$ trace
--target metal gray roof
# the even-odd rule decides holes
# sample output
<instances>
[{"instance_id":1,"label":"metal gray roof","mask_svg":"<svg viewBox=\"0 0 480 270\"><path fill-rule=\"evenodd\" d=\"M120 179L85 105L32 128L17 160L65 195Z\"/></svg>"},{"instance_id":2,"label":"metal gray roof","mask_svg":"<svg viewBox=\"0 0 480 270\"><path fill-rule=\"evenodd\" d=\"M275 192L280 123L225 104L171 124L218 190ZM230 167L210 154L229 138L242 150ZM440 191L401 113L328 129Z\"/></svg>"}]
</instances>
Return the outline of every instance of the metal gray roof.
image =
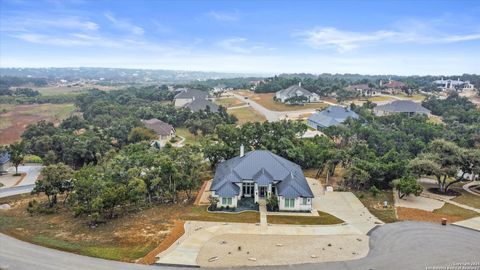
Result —
<instances>
[{"instance_id":1,"label":"metal gray roof","mask_svg":"<svg viewBox=\"0 0 480 270\"><path fill-rule=\"evenodd\" d=\"M276 93L287 97L304 96L311 96L312 94L311 92L305 89L298 85L293 85L285 89L279 91ZM300 93L302 94L297 94Z\"/></svg>"},{"instance_id":2,"label":"metal gray roof","mask_svg":"<svg viewBox=\"0 0 480 270\"><path fill-rule=\"evenodd\" d=\"M337 106L331 106L326 109L320 112L315 113L308 118L308 121L311 121L319 125L324 127L328 127L336 125L343 123L346 119L350 117L356 119L360 118L357 114L350 109L345 107Z\"/></svg>"},{"instance_id":3,"label":"metal gray roof","mask_svg":"<svg viewBox=\"0 0 480 270\"><path fill-rule=\"evenodd\" d=\"M208 96L208 92L194 89L185 89L185 90L181 92L175 96L175 99L206 99Z\"/></svg>"},{"instance_id":4,"label":"metal gray roof","mask_svg":"<svg viewBox=\"0 0 480 270\"><path fill-rule=\"evenodd\" d=\"M244 180L250 180L255 182L259 185L267 185L276 181L280 182L287 180L285 183L278 184L278 194L281 196L295 194L301 197L314 197L300 167L300 166L268 151L264 150L257 150L246 153L242 158L238 156L218 164L210 190L215 191L220 196L231 196L231 191L224 187L227 183L232 183L241 182ZM239 195L238 191L235 195Z\"/></svg>"},{"instance_id":5,"label":"metal gray roof","mask_svg":"<svg viewBox=\"0 0 480 270\"><path fill-rule=\"evenodd\" d=\"M5 164L10 161L10 154L7 152L3 152L5 153L0 153L0 164Z\"/></svg>"},{"instance_id":6,"label":"metal gray roof","mask_svg":"<svg viewBox=\"0 0 480 270\"><path fill-rule=\"evenodd\" d=\"M420 113L429 114L430 110L427 109L422 106L418 103L408 100L398 100L384 105L376 106L373 111L381 111L395 113Z\"/></svg>"},{"instance_id":7,"label":"metal gray roof","mask_svg":"<svg viewBox=\"0 0 480 270\"><path fill-rule=\"evenodd\" d=\"M191 111L196 112L202 110L206 110L207 106L209 107L211 112L218 112L219 106L210 101L206 99L195 99L191 102L186 104L185 107L190 109Z\"/></svg>"}]
</instances>

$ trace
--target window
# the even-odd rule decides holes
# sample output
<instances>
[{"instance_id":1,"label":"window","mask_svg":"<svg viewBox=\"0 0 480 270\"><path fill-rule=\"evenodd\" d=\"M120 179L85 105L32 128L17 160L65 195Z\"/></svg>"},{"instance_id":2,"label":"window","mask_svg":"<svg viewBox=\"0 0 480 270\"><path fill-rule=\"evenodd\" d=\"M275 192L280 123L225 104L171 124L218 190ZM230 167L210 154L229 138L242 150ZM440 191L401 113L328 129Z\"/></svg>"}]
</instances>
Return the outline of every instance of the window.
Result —
<instances>
[{"instance_id":1,"label":"window","mask_svg":"<svg viewBox=\"0 0 480 270\"><path fill-rule=\"evenodd\" d=\"M285 199L285 206L286 208L293 207L294 207L295 203L295 199Z\"/></svg>"},{"instance_id":2,"label":"window","mask_svg":"<svg viewBox=\"0 0 480 270\"><path fill-rule=\"evenodd\" d=\"M308 201L308 199L307 198L303 198L302 203L302 205L307 205Z\"/></svg>"},{"instance_id":3,"label":"window","mask_svg":"<svg viewBox=\"0 0 480 270\"><path fill-rule=\"evenodd\" d=\"M223 196L222 201L222 205L231 205L232 203L232 198L224 198Z\"/></svg>"}]
</instances>

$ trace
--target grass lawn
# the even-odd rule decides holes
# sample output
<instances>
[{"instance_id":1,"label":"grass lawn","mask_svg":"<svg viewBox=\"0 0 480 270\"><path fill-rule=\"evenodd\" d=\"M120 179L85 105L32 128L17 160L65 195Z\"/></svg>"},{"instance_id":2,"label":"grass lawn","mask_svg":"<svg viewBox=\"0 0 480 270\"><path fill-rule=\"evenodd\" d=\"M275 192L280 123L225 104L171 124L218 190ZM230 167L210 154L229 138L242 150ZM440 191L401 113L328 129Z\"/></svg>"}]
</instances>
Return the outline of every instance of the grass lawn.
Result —
<instances>
[{"instance_id":1,"label":"grass lawn","mask_svg":"<svg viewBox=\"0 0 480 270\"><path fill-rule=\"evenodd\" d=\"M401 93L393 95L398 97L410 99L414 101L423 101L426 97L426 96L419 94L413 94L412 96L408 96L408 95L404 93Z\"/></svg>"},{"instance_id":2,"label":"grass lawn","mask_svg":"<svg viewBox=\"0 0 480 270\"><path fill-rule=\"evenodd\" d=\"M261 105L270 110L277 111L290 111L310 109L322 109L328 106L327 104L323 103L310 103L303 105L289 105L279 102L274 101L273 98L275 95L275 93L254 93L251 91L237 91L237 95L238 94L245 96Z\"/></svg>"},{"instance_id":3,"label":"grass lawn","mask_svg":"<svg viewBox=\"0 0 480 270\"><path fill-rule=\"evenodd\" d=\"M301 216L279 215L267 215L267 222L273 224L281 224L302 225L327 225L340 224L344 222L344 221L334 216L324 212L318 211L319 216Z\"/></svg>"},{"instance_id":4,"label":"grass lawn","mask_svg":"<svg viewBox=\"0 0 480 270\"><path fill-rule=\"evenodd\" d=\"M183 214L181 218L184 220L210 221L213 222L227 222L250 223L260 223L260 217L259 212L253 211L244 212L238 213L212 213L207 211L207 206L192 206L187 212Z\"/></svg>"},{"instance_id":5,"label":"grass lawn","mask_svg":"<svg viewBox=\"0 0 480 270\"><path fill-rule=\"evenodd\" d=\"M228 113L237 117L239 125L240 124L244 124L248 122L262 122L266 121L266 118L261 114L257 112L257 111L250 107L243 107L245 108L240 108L228 110Z\"/></svg>"},{"instance_id":6,"label":"grass lawn","mask_svg":"<svg viewBox=\"0 0 480 270\"><path fill-rule=\"evenodd\" d=\"M476 208L480 209L480 196L477 196L470 193L462 189L459 188L454 190L461 193L461 195L456 197L451 201L453 201Z\"/></svg>"},{"instance_id":7,"label":"grass lawn","mask_svg":"<svg viewBox=\"0 0 480 270\"><path fill-rule=\"evenodd\" d=\"M375 97L371 97L366 100L368 100L372 102L378 102L393 101L394 99L390 97L384 96L373 96Z\"/></svg>"},{"instance_id":8,"label":"grass lawn","mask_svg":"<svg viewBox=\"0 0 480 270\"><path fill-rule=\"evenodd\" d=\"M227 108L239 106L245 105L246 103L239 100L240 99L234 98L218 98L220 99L215 99L215 101L214 102L219 105L223 106Z\"/></svg>"},{"instance_id":9,"label":"grass lawn","mask_svg":"<svg viewBox=\"0 0 480 270\"><path fill-rule=\"evenodd\" d=\"M397 220L395 212L393 195L392 190L381 190L379 194L375 198L371 192L365 191L352 191L359 199L368 209L372 214L384 222L387 223L395 222ZM383 207L383 201L387 201L389 206L386 210Z\"/></svg>"},{"instance_id":10,"label":"grass lawn","mask_svg":"<svg viewBox=\"0 0 480 270\"><path fill-rule=\"evenodd\" d=\"M185 138L185 140L184 144L190 144L194 145L196 144L200 144L200 142L203 137L202 135L197 135L197 136L191 133L190 132L187 128L176 128L175 130L177 135Z\"/></svg>"},{"instance_id":11,"label":"grass lawn","mask_svg":"<svg viewBox=\"0 0 480 270\"><path fill-rule=\"evenodd\" d=\"M463 219L468 219L473 217L480 216L480 214L477 213L473 211L459 207L455 205L449 203L445 203L443 207L439 209L434 210L433 213L443 215L460 217Z\"/></svg>"}]
</instances>

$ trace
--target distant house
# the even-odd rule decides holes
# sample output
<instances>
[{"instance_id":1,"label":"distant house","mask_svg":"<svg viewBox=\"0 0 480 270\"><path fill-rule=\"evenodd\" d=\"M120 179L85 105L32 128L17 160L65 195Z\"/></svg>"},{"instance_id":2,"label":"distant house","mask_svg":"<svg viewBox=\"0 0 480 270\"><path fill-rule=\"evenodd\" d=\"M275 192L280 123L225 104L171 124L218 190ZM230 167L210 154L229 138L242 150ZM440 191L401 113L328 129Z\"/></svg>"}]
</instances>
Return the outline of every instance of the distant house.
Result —
<instances>
[{"instance_id":1,"label":"distant house","mask_svg":"<svg viewBox=\"0 0 480 270\"><path fill-rule=\"evenodd\" d=\"M314 196L311 190L300 166L268 151L264 150L258 150L249 152L244 155L242 146L239 156L233 158L218 164L212 184L210 189L213 197L218 199L217 207L237 207L241 204L243 200L252 200L256 203L269 197L275 195L279 201L279 210L284 211L311 211Z\"/></svg>"},{"instance_id":2,"label":"distant house","mask_svg":"<svg viewBox=\"0 0 480 270\"><path fill-rule=\"evenodd\" d=\"M176 108L182 107L187 108L194 112L195 112L209 108L211 112L218 112L219 107L208 99L209 95L207 92L199 90L193 89L185 89L176 95L174 99L174 103Z\"/></svg>"},{"instance_id":3,"label":"distant house","mask_svg":"<svg viewBox=\"0 0 480 270\"><path fill-rule=\"evenodd\" d=\"M10 160L10 154L7 152L2 152L4 153L0 153L0 175L5 174L7 171L7 167Z\"/></svg>"},{"instance_id":4,"label":"distant house","mask_svg":"<svg viewBox=\"0 0 480 270\"><path fill-rule=\"evenodd\" d=\"M175 107L183 107L187 104L195 100L200 99L207 99L208 95L209 94L205 91L198 90L194 89L182 89L174 98L174 103Z\"/></svg>"},{"instance_id":5,"label":"distant house","mask_svg":"<svg viewBox=\"0 0 480 270\"><path fill-rule=\"evenodd\" d=\"M154 118L152 119L146 120L142 120L142 123L148 128L154 131L158 136L158 140L162 141L166 141L172 139L170 138L175 137L175 130L173 126L158 119Z\"/></svg>"},{"instance_id":6,"label":"distant house","mask_svg":"<svg viewBox=\"0 0 480 270\"><path fill-rule=\"evenodd\" d=\"M426 114L426 115L430 114L430 110L425 108L418 103L408 100L399 100L383 105L376 106L373 110L376 116L381 116L400 113L411 115L420 114Z\"/></svg>"},{"instance_id":7,"label":"distant house","mask_svg":"<svg viewBox=\"0 0 480 270\"><path fill-rule=\"evenodd\" d=\"M212 112L218 112L219 108L219 106L207 99L196 99L191 102L184 105L184 107L189 109L194 112L197 112L201 110L207 110L207 108Z\"/></svg>"},{"instance_id":8,"label":"distant house","mask_svg":"<svg viewBox=\"0 0 480 270\"><path fill-rule=\"evenodd\" d=\"M408 86L404 83L399 81L395 81L390 79L389 82L384 84L382 81L380 86L384 89L383 92L390 94L397 94L403 92L403 90Z\"/></svg>"},{"instance_id":9,"label":"distant house","mask_svg":"<svg viewBox=\"0 0 480 270\"><path fill-rule=\"evenodd\" d=\"M280 91L276 92L275 99L284 103L289 103L289 99L290 100L297 98L304 98L304 102L319 102L320 98L318 94L314 93L311 92L301 87L301 83L297 84L299 85L294 85Z\"/></svg>"},{"instance_id":10,"label":"distant house","mask_svg":"<svg viewBox=\"0 0 480 270\"><path fill-rule=\"evenodd\" d=\"M443 91L453 90L457 91L466 90L473 90L475 89L473 84L472 84L468 81L460 81L460 79L454 80L450 79L444 80L442 76L441 80L437 80L433 82L437 87L439 89Z\"/></svg>"},{"instance_id":11,"label":"distant house","mask_svg":"<svg viewBox=\"0 0 480 270\"><path fill-rule=\"evenodd\" d=\"M371 87L367 84L358 84L354 85L351 85L346 88L346 90L351 91L357 92L360 96L367 97L375 96L380 95L380 91L377 89Z\"/></svg>"},{"instance_id":12,"label":"distant house","mask_svg":"<svg viewBox=\"0 0 480 270\"><path fill-rule=\"evenodd\" d=\"M307 120L307 125L317 130L319 130L333 126L339 125L349 118L357 119L359 118L358 114L357 114L350 109L346 107L336 106L331 106L326 109L316 113L310 116Z\"/></svg>"}]
</instances>

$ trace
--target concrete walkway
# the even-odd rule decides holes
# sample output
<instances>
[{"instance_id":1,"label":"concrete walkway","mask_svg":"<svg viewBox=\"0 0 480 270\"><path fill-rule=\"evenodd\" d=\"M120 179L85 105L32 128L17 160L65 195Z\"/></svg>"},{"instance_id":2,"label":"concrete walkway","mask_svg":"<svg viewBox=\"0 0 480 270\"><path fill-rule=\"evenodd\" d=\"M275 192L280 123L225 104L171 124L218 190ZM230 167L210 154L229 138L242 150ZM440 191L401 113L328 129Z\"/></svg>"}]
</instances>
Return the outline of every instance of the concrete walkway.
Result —
<instances>
[{"instance_id":1,"label":"concrete walkway","mask_svg":"<svg viewBox=\"0 0 480 270\"><path fill-rule=\"evenodd\" d=\"M451 200L442 196L431 193L422 193L421 196L424 197L434 199L448 203L452 204L459 207L469 210L479 213L480 213L480 209L465 205Z\"/></svg>"},{"instance_id":2,"label":"concrete walkway","mask_svg":"<svg viewBox=\"0 0 480 270\"><path fill-rule=\"evenodd\" d=\"M470 188L471 186L480 185L480 181L473 181L469 183L468 183L464 185L463 184L463 189L468 192L474 195L479 196L480 196L480 194L472 191Z\"/></svg>"},{"instance_id":3,"label":"concrete walkway","mask_svg":"<svg viewBox=\"0 0 480 270\"><path fill-rule=\"evenodd\" d=\"M455 225L476 230L480 232L480 217L477 217L473 218L457 222L453 223Z\"/></svg>"},{"instance_id":4,"label":"concrete walkway","mask_svg":"<svg viewBox=\"0 0 480 270\"><path fill-rule=\"evenodd\" d=\"M434 199L429 198L420 196L413 196L413 195L400 199L396 190L395 189L393 193L394 195L394 203L396 207L413 208L431 212L444 206L445 202Z\"/></svg>"},{"instance_id":5,"label":"concrete walkway","mask_svg":"<svg viewBox=\"0 0 480 270\"><path fill-rule=\"evenodd\" d=\"M267 214L266 201L265 199L261 199L258 201L259 205L260 219L260 224L262 227L266 227L267 225Z\"/></svg>"}]
</instances>

